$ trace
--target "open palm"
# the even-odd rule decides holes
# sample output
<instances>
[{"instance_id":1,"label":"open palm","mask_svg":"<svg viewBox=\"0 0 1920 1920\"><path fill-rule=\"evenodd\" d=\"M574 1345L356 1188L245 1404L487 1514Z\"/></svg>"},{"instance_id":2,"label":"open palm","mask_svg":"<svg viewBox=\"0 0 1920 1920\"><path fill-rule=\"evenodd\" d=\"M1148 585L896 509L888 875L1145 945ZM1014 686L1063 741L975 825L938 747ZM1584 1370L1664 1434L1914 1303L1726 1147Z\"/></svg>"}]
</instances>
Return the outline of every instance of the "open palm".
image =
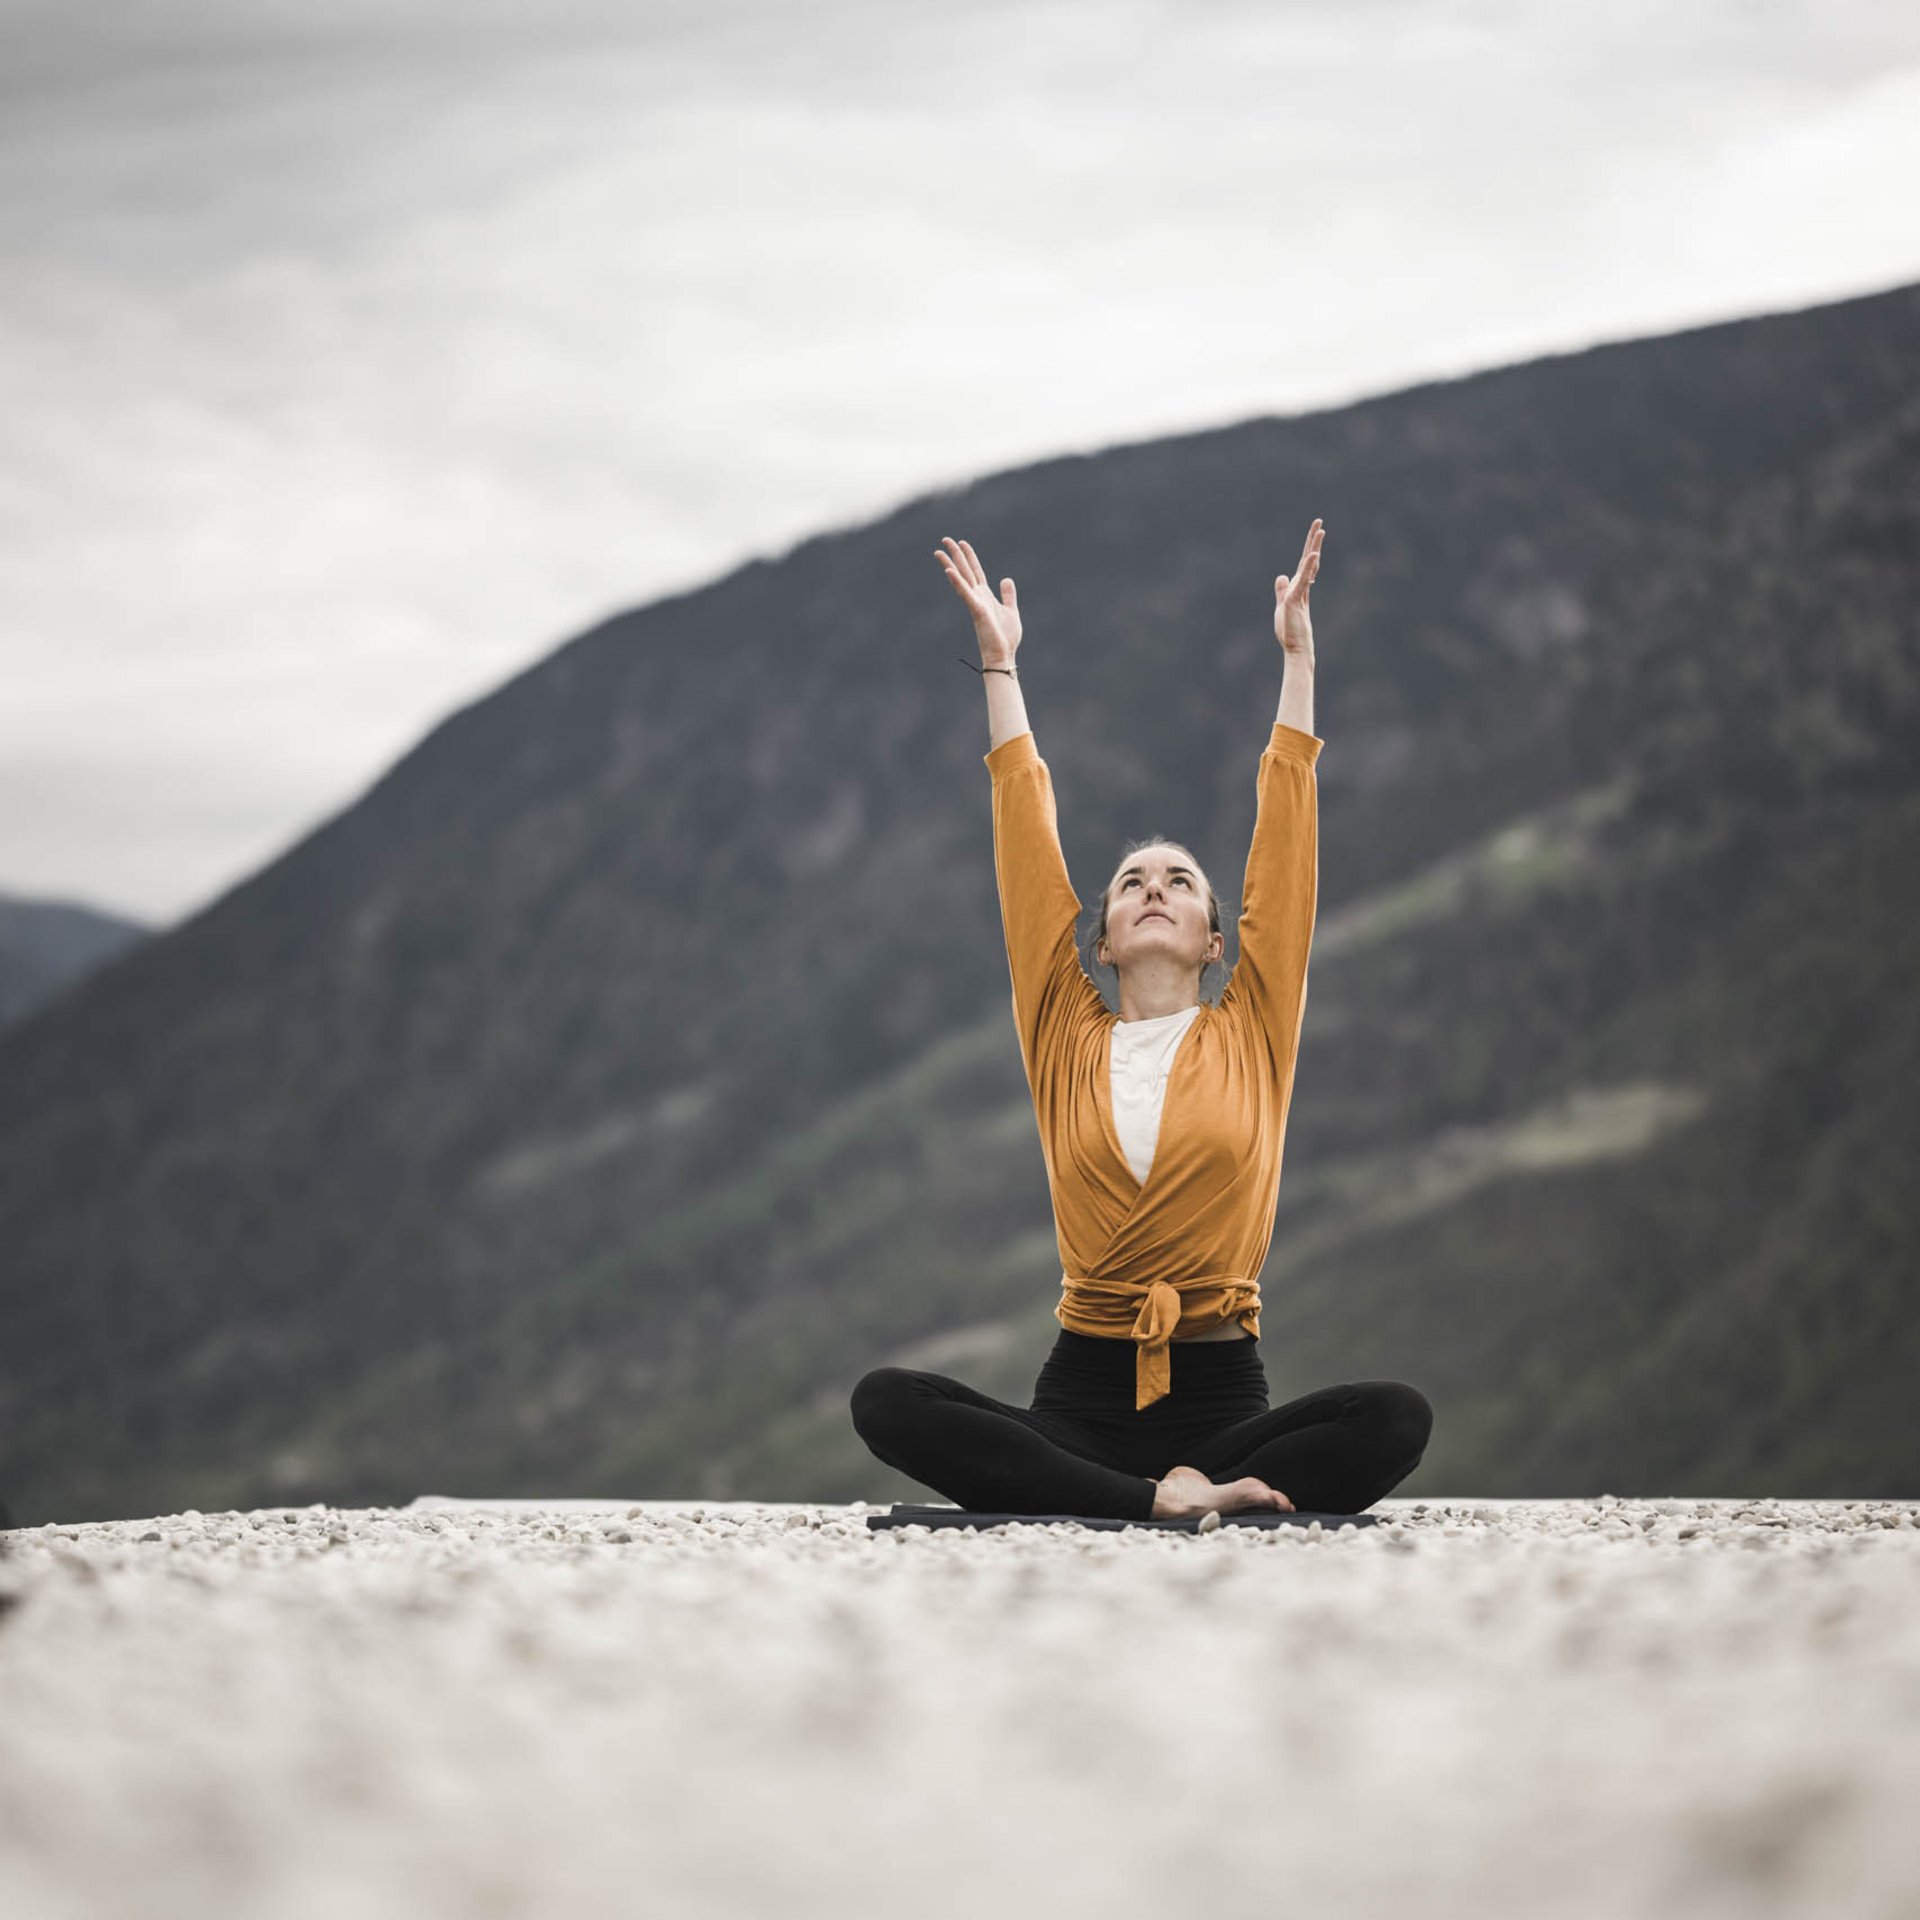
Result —
<instances>
[{"instance_id":1,"label":"open palm","mask_svg":"<svg viewBox=\"0 0 1920 1920\"><path fill-rule=\"evenodd\" d=\"M1312 657L1313 639L1309 603L1310 588L1317 574L1324 531L1323 522L1317 517L1310 527L1298 567L1292 576L1283 574L1276 577L1275 637L1287 653Z\"/></svg>"},{"instance_id":2,"label":"open palm","mask_svg":"<svg viewBox=\"0 0 1920 1920\"><path fill-rule=\"evenodd\" d=\"M969 542L943 536L942 549L935 554L954 589L971 613L983 666L998 667L1012 665L1023 635L1017 601L1017 589L1011 577L1001 579L999 599L995 598L984 569Z\"/></svg>"}]
</instances>

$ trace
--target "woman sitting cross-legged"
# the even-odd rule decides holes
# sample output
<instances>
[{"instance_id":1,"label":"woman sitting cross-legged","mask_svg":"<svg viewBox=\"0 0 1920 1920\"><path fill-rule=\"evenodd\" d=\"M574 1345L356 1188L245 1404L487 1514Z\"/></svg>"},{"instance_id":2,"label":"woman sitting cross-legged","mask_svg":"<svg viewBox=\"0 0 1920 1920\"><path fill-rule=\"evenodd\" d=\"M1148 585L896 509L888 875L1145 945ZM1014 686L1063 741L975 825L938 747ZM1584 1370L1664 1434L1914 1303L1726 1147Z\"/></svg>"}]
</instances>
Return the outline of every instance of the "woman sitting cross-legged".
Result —
<instances>
[{"instance_id":1,"label":"woman sitting cross-legged","mask_svg":"<svg viewBox=\"0 0 1920 1920\"><path fill-rule=\"evenodd\" d=\"M1257 814L1243 892L1237 967L1216 1005L1200 1000L1200 977L1224 949L1219 906L1199 863L1179 844L1156 840L1129 849L1103 895L1093 958L1119 977L1117 1019L1084 969L1073 937L1081 909L1061 854L1050 775L1034 744L1014 663L1022 631L1012 579L995 596L969 543L947 539L936 557L973 616L988 706L995 857L1018 1036L1047 1164L1063 1271L1059 1333L1026 1409L1000 1402L941 1374L883 1366L860 1379L850 1401L855 1428L878 1459L970 1510L1140 1519L1264 1509L1357 1513L1392 1490L1420 1463L1433 1419L1424 1395L1400 1381L1353 1381L1271 1407L1259 1348L1259 1275L1271 1238L1317 902L1317 758L1323 743L1312 733L1313 644L1308 602L1325 530L1314 520L1295 575L1276 579L1275 632L1285 655L1278 715L1257 771Z\"/></svg>"}]
</instances>

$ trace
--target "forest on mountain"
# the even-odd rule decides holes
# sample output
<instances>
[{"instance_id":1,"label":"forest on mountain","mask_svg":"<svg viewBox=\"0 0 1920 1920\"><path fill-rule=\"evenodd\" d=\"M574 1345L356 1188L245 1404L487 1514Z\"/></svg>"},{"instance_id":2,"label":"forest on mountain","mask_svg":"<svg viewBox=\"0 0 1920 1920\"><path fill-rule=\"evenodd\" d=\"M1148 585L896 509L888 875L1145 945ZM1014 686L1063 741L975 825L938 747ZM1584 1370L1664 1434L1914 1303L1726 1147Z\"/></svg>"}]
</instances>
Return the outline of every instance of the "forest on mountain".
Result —
<instances>
[{"instance_id":1,"label":"forest on mountain","mask_svg":"<svg viewBox=\"0 0 1920 1920\"><path fill-rule=\"evenodd\" d=\"M1321 910L1261 1324L1274 1400L1349 1378L1407 1378L1435 1404L1433 1445L1404 1493L1907 1496L1920 1490L1915 1297L1920 815L1920 288L1546 358L1327 410L1046 461L928 497L603 623L444 721L362 796L203 912L110 960L0 1035L0 1485L20 1521L441 1494L925 1498L866 1454L845 1414L852 1382L882 1362L931 1366L1023 1403L1052 1337L1060 1277L1037 1135L1014 1040L992 870L985 721L966 620L931 555L948 532L1021 584L1023 687L1083 901L1128 839L1163 831L1192 846L1233 909L1280 672L1270 597L1316 514L1329 530L1315 594Z\"/></svg>"}]
</instances>

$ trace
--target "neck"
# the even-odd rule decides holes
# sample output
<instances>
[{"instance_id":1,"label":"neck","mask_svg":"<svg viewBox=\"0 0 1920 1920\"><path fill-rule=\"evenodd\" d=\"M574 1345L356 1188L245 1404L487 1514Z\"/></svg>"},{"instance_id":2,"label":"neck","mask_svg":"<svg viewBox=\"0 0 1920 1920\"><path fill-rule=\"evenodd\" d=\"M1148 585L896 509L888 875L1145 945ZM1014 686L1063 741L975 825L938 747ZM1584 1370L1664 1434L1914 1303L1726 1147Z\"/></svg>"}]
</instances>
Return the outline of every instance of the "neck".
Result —
<instances>
[{"instance_id":1,"label":"neck","mask_svg":"<svg viewBox=\"0 0 1920 1920\"><path fill-rule=\"evenodd\" d=\"M1125 1022L1156 1018L1182 1011L1201 1004L1197 977L1169 964L1165 969L1145 963L1124 972L1119 979L1120 1017Z\"/></svg>"}]
</instances>

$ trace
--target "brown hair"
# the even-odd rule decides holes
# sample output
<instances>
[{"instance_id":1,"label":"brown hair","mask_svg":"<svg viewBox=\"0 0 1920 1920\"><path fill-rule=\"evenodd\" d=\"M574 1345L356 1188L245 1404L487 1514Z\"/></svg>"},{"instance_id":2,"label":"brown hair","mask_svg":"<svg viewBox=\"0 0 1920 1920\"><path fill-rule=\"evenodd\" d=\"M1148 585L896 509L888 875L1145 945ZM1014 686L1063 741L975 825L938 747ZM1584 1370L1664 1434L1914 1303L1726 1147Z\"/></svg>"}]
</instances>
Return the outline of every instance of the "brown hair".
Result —
<instances>
[{"instance_id":1,"label":"brown hair","mask_svg":"<svg viewBox=\"0 0 1920 1920\"><path fill-rule=\"evenodd\" d=\"M1122 849L1115 870L1133 855L1149 848L1164 846L1184 854L1200 870L1198 859L1184 844L1162 836L1150 836L1130 843ZM1108 904L1112 883L1111 879L1102 892L1097 925L1083 954L1090 968L1103 964L1093 958L1099 944L1107 936ZM1211 882L1201 871L1206 886L1210 933L1223 933L1219 900ZM1201 970L1203 980L1207 968L1204 964Z\"/></svg>"}]
</instances>

